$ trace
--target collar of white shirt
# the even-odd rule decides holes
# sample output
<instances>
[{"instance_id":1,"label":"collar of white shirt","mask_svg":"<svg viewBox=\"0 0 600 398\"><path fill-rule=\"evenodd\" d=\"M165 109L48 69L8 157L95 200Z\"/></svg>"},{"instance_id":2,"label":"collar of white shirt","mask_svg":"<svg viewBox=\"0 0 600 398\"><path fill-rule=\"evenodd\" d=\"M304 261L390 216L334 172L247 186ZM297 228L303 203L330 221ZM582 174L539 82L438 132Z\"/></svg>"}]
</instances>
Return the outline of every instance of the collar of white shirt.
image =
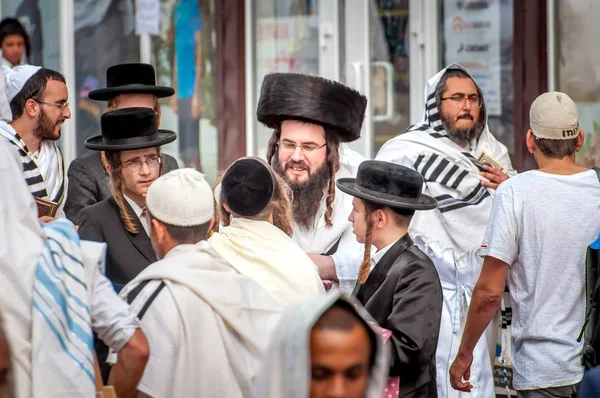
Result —
<instances>
[{"instance_id":1,"label":"collar of white shirt","mask_svg":"<svg viewBox=\"0 0 600 398\"><path fill-rule=\"evenodd\" d=\"M371 257L371 266L374 267L382 258L389 250L393 245L397 243L399 239L394 241L380 250L379 250L374 254Z\"/></svg>"},{"instance_id":2,"label":"collar of white shirt","mask_svg":"<svg viewBox=\"0 0 600 398\"><path fill-rule=\"evenodd\" d=\"M146 217L142 216L143 210L138 204L126 195L124 195L125 198L134 211L134 212L140 221L142 225L148 236L150 235L149 227L148 226Z\"/></svg>"}]
</instances>

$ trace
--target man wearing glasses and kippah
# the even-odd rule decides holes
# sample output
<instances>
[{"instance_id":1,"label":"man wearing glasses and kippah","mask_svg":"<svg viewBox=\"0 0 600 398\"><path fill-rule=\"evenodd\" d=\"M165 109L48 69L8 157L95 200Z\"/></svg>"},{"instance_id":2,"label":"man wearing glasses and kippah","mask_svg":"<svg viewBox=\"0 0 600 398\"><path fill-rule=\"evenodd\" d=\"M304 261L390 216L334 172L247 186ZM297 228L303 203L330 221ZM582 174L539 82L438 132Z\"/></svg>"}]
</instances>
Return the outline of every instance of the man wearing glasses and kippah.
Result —
<instances>
[{"instance_id":1,"label":"man wearing glasses and kippah","mask_svg":"<svg viewBox=\"0 0 600 398\"><path fill-rule=\"evenodd\" d=\"M477 253L481 245L491 211L492 198L498 185L514 173L506 147L495 138L488 129L486 107L481 88L461 65L451 64L429 80L426 86L427 95L424 113L424 120L385 143L377 155L376 160L388 161L412 168L421 174L425 180L424 193L438 200L438 208L428 212L417 212L412 220L409 231L416 245L430 257L436 266L443 288L443 310L436 358L438 397L494 397L491 358L494 354L498 324L494 323L488 328L487 339L481 339L475 350L471 376L474 387L470 394L453 390L449 383L448 368L458 348L472 292L482 266L482 260ZM503 354L511 351L508 347L502 346Z\"/></svg>"},{"instance_id":2,"label":"man wearing glasses and kippah","mask_svg":"<svg viewBox=\"0 0 600 398\"><path fill-rule=\"evenodd\" d=\"M68 104L68 92L64 77L56 71L31 65L22 65L12 69L4 67L5 90L12 112L12 121L0 121L0 139L6 140L18 151L29 190L35 198L52 204L52 217L47 216L41 217L41 221L51 221L55 215L64 217L63 207L66 187L64 166L62 154L55 142L61 137L61 125L72 116Z\"/></svg>"}]
</instances>

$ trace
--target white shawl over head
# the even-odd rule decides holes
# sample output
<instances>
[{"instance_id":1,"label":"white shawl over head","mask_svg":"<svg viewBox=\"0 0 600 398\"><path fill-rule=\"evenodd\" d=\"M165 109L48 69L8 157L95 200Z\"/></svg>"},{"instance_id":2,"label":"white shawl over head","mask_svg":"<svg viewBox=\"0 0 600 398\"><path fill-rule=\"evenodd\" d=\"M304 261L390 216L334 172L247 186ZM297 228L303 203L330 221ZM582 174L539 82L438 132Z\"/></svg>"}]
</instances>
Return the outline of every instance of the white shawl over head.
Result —
<instances>
[{"instance_id":1,"label":"white shawl over head","mask_svg":"<svg viewBox=\"0 0 600 398\"><path fill-rule=\"evenodd\" d=\"M352 309L365 323L369 332L373 334L377 342L375 363L370 375L365 398L380 398L389 374L389 361L388 354L380 337L370 328L369 323L376 324L375 322L357 301L347 296L338 290L334 290L327 294L306 299L290 309L285 313L274 333L269 347L265 353L255 385L253 397L258 398L308 398L310 394L311 373L310 338L313 327L322 315L335 304L340 301L350 304L348 308Z\"/></svg>"}]
</instances>

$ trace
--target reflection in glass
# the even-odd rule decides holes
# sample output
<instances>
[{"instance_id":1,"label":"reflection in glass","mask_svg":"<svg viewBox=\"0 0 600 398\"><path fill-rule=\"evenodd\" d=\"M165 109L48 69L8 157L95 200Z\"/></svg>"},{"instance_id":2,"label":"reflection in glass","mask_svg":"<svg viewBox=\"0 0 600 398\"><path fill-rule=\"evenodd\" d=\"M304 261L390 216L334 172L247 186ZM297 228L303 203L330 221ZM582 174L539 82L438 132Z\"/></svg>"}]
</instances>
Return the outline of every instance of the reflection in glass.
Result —
<instances>
[{"instance_id":1,"label":"reflection in glass","mask_svg":"<svg viewBox=\"0 0 600 398\"><path fill-rule=\"evenodd\" d=\"M217 170L217 136L214 103L214 92L213 87L215 42L214 21L214 0L161 0L161 22L160 35L153 40L153 62L157 72L159 84L174 87L176 92L174 96L163 100L161 128L177 131L178 139L164 148L164 152L178 158L180 166L193 167L205 173L211 182L215 182Z\"/></svg>"},{"instance_id":2,"label":"reflection in glass","mask_svg":"<svg viewBox=\"0 0 600 398\"><path fill-rule=\"evenodd\" d=\"M84 146L85 139L91 136L100 134L100 115L105 111L106 102L91 101L87 97L90 90L106 87L106 72L109 66L122 63L133 62L139 62L139 39L134 32L134 0L74 0L75 58L75 64L76 92L71 95L73 105L77 113L76 123L77 156L87 152Z\"/></svg>"}]
</instances>

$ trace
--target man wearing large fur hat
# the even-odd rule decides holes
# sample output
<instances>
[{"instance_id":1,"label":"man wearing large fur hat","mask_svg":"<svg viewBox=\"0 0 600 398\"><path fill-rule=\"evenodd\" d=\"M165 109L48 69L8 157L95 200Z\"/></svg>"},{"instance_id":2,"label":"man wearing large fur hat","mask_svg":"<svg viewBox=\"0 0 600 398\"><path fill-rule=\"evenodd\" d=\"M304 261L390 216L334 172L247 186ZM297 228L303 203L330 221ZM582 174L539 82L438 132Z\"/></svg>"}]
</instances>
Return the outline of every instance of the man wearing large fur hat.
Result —
<instances>
[{"instance_id":1,"label":"man wearing large fur hat","mask_svg":"<svg viewBox=\"0 0 600 398\"><path fill-rule=\"evenodd\" d=\"M363 246L355 241L351 223L346 219L352 208L352 197L336 189L335 180L341 177L355 177L362 157L344 145L359 138L367 103L366 97L345 85L315 76L286 73L269 74L263 80L257 112L257 120L274 130L267 149L267 160L288 183L293 191L293 238L317 265L321 279L334 281L345 291L352 291L358 274L358 269L362 261Z\"/></svg>"},{"instance_id":2,"label":"man wearing large fur hat","mask_svg":"<svg viewBox=\"0 0 600 398\"><path fill-rule=\"evenodd\" d=\"M491 359L494 355L498 325L492 322L486 333L486 339L481 339L475 349L470 382L475 385L470 394L453 390L449 383L448 368L456 355L472 293L483 263L478 254L491 212L492 201L496 187L514 173L507 148L492 135L487 124L486 106L482 91L470 74L461 65L453 64L440 71L427 82L426 89L426 100L423 120L385 143L376 156L376 160L388 161L409 167L420 173L425 181L423 193L433 197L438 201L437 209L427 212L417 212L412 221L409 230L415 244L433 260L441 281L443 297L442 317L436 357L438 397L443 398L485 398L494 396L494 384ZM508 333L503 333L502 356L510 356L510 348L506 345ZM482 152L488 155L488 161L478 161ZM485 166L486 162L497 167Z\"/></svg>"}]
</instances>

